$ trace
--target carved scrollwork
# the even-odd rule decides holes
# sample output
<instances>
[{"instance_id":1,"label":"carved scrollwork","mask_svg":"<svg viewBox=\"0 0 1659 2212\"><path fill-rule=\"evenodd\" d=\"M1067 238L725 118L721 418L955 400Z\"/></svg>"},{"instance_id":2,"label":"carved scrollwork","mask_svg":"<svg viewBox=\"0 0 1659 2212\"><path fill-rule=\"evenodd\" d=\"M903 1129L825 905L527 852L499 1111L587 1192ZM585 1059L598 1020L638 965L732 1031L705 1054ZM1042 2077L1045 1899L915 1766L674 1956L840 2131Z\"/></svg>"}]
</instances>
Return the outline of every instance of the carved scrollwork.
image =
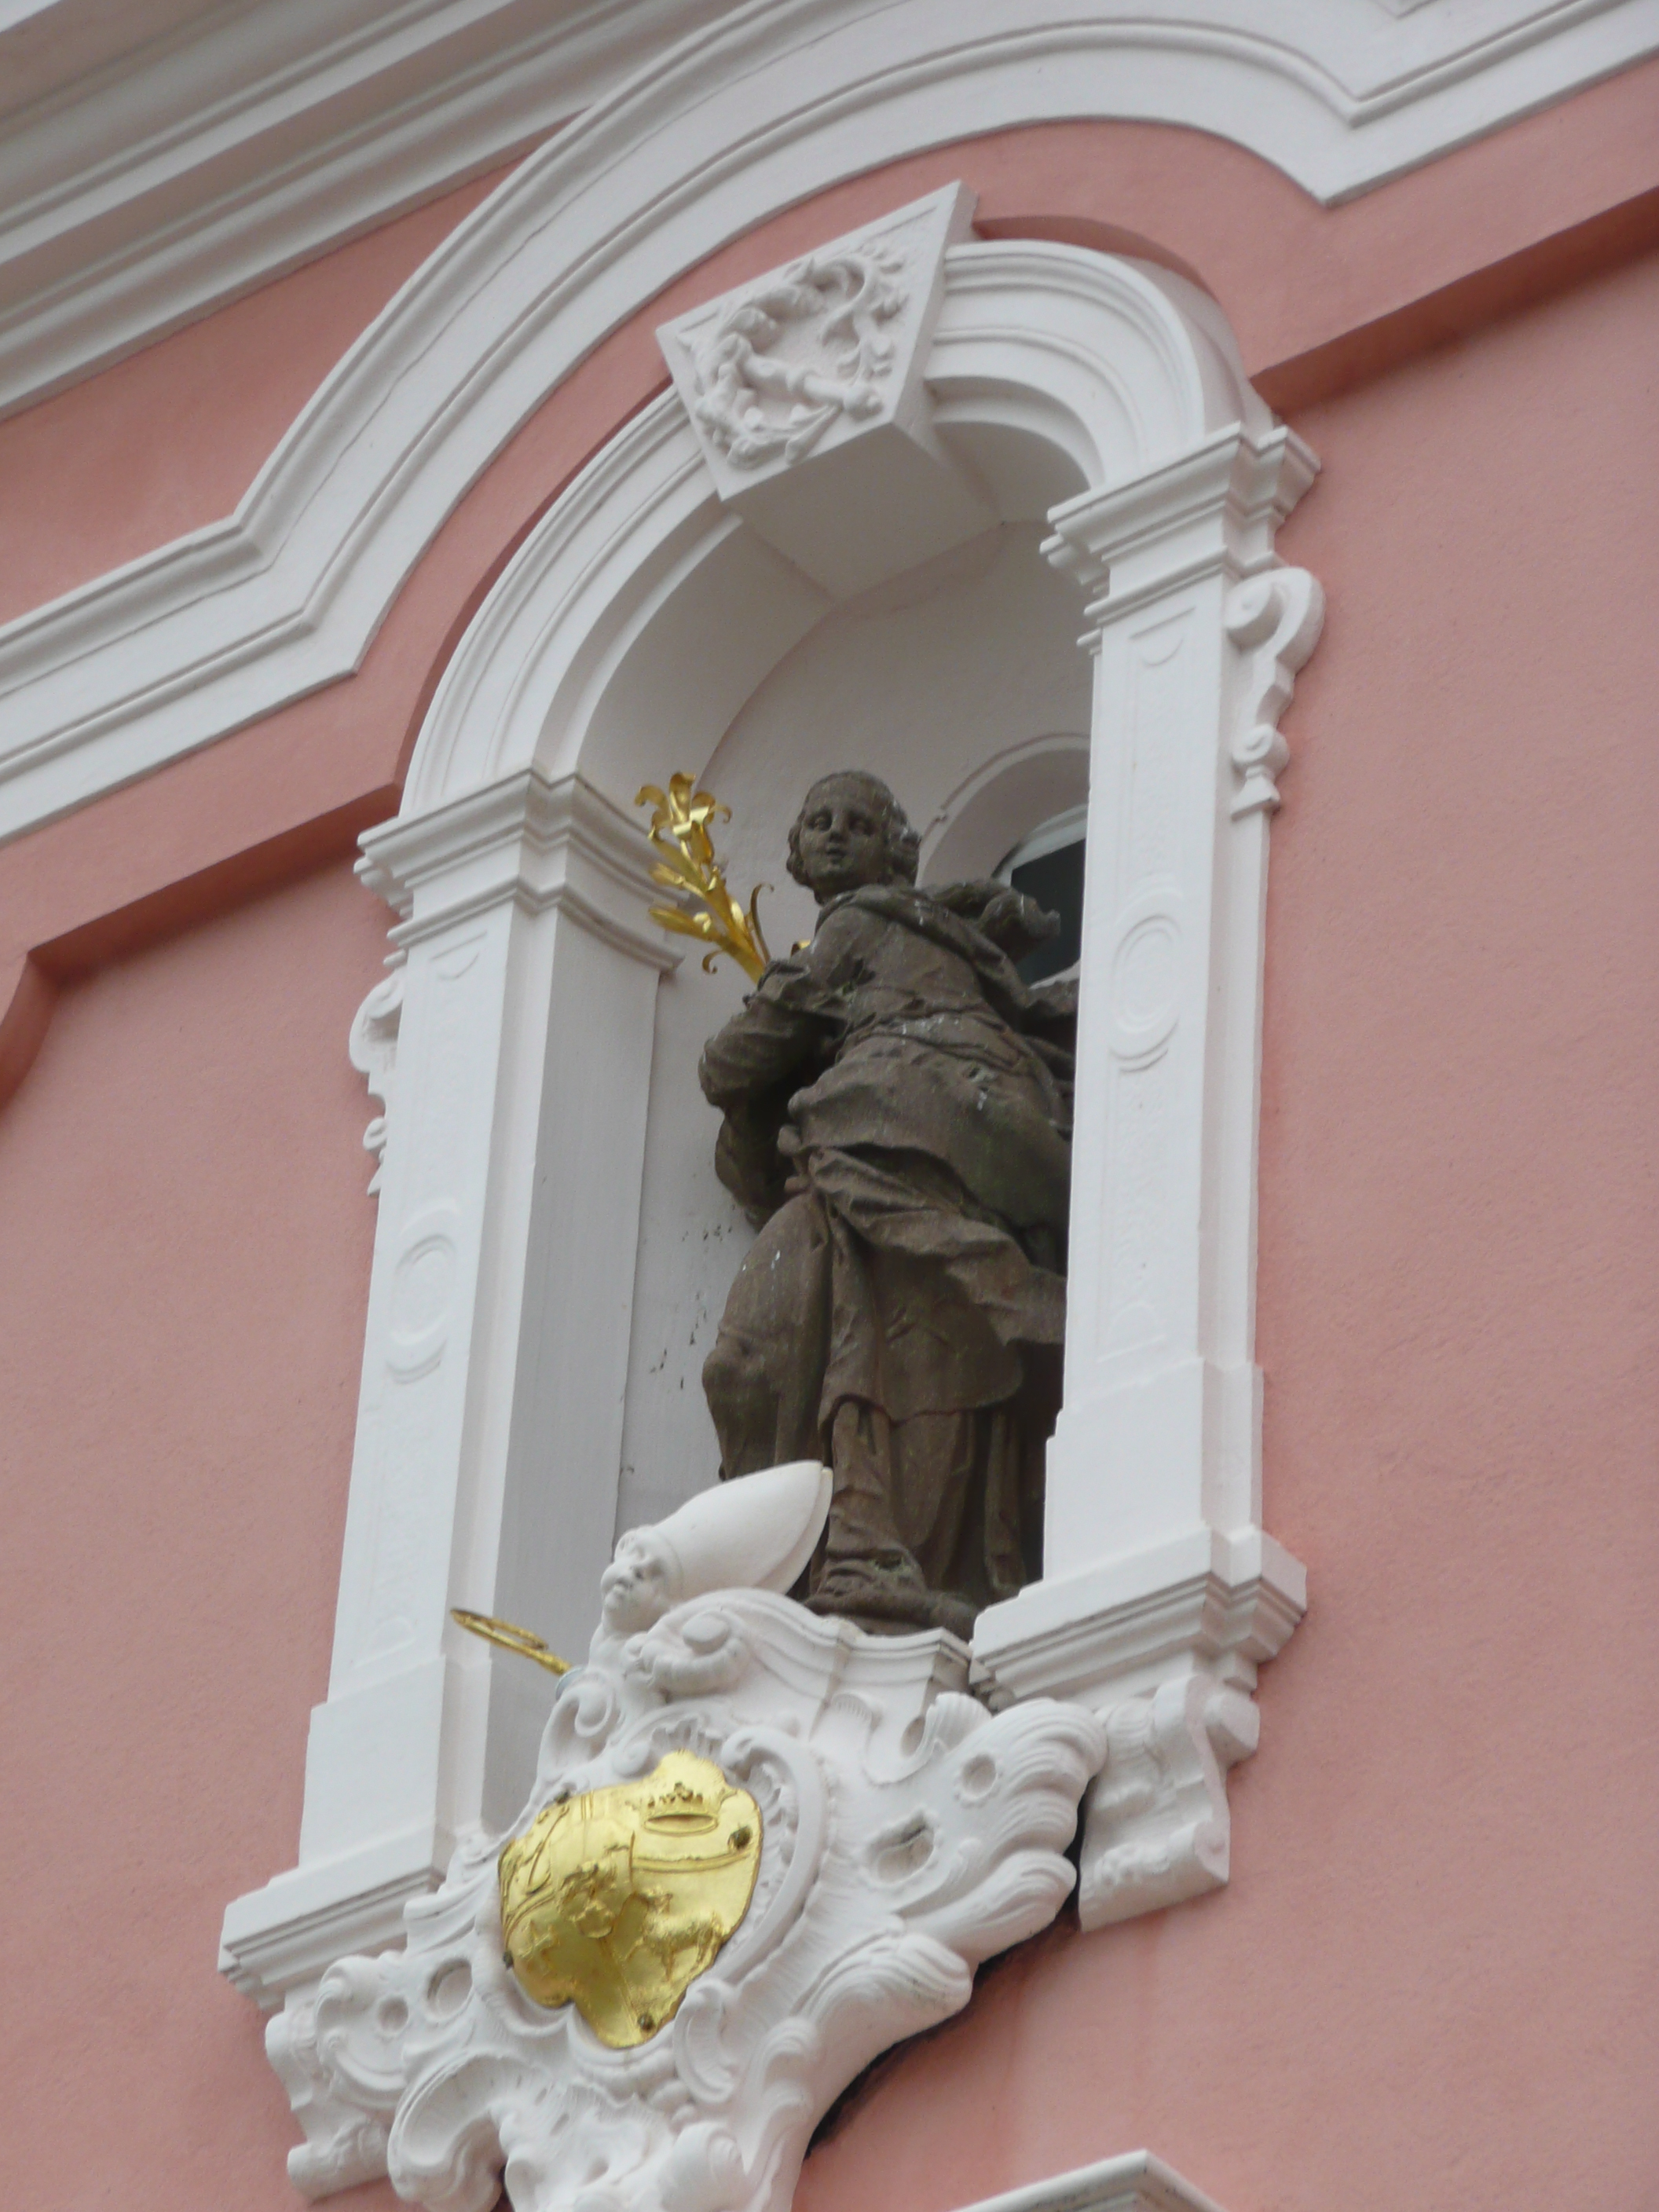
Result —
<instances>
[{"instance_id":1,"label":"carved scrollwork","mask_svg":"<svg viewBox=\"0 0 1659 2212\"><path fill-rule=\"evenodd\" d=\"M1107 1715L1107 1757L1089 1799L1089 1837L1082 1867L1082 1897L1092 1926L1176 1904L1227 1881L1231 1826L1224 1771L1255 1750L1261 1720L1251 1698L1200 1671L1118 1703Z\"/></svg>"},{"instance_id":2,"label":"carved scrollwork","mask_svg":"<svg viewBox=\"0 0 1659 2212\"><path fill-rule=\"evenodd\" d=\"M312 2139L289 2160L295 2182L313 2196L386 2171L401 2195L442 2212L487 2212L503 2181L517 2212L755 2212L787 2200L813 2124L840 2089L880 2050L961 2008L980 1960L1047 1925L1073 1883L1066 1852L1082 1790L1105 1748L1101 1725L1080 1709L1037 1698L994 1717L960 1691L966 1657L937 1633L875 1638L762 1590L691 1598L631 1637L601 1625L586 1668L565 1678L544 1740L538 1784L516 1833L550 1804L647 1771L672 1748L711 1759L759 1810L763 1842L754 1893L742 1922L659 2033L627 2048L609 2047L572 2007L534 2004L504 1962L495 1838L459 1851L443 1890L410 1905L403 1949L331 1968L313 2005L295 2007L272 2027L272 2055Z\"/></svg>"},{"instance_id":3,"label":"carved scrollwork","mask_svg":"<svg viewBox=\"0 0 1659 2212\"><path fill-rule=\"evenodd\" d=\"M1277 724L1293 692L1295 675L1312 653L1322 625L1325 599L1317 580L1307 570L1280 567L1248 578L1231 587L1224 608L1226 634L1246 659L1246 672L1230 757L1241 781L1230 811L1233 818L1277 809L1280 802L1276 779L1289 761L1289 748Z\"/></svg>"},{"instance_id":4,"label":"carved scrollwork","mask_svg":"<svg viewBox=\"0 0 1659 2212\"><path fill-rule=\"evenodd\" d=\"M304 2194L315 2197L374 2179L386 2172L386 2145L402 2081L401 2069L382 2087L375 2087L354 2072L338 2036L318 2020L318 2000L293 2003L270 2019L265 2033L266 2052L306 2132L307 2142L289 2154L289 2178ZM373 2049L372 2033L363 2039Z\"/></svg>"},{"instance_id":5,"label":"carved scrollwork","mask_svg":"<svg viewBox=\"0 0 1659 2212\"><path fill-rule=\"evenodd\" d=\"M882 410L884 383L891 376L896 350L885 328L907 304L903 256L878 240L860 250L848 249L808 256L732 300L694 352L693 372L697 394L692 410L709 439L735 467L750 471L777 460L793 464L811 450L839 416L863 420Z\"/></svg>"},{"instance_id":6,"label":"carved scrollwork","mask_svg":"<svg viewBox=\"0 0 1659 2212\"><path fill-rule=\"evenodd\" d=\"M364 1077L368 1091L382 1109L368 1125L362 1139L364 1147L374 1154L376 1164L367 1190L373 1196L380 1189L404 990L405 971L400 964L369 992L353 1018L347 1048L352 1066Z\"/></svg>"}]
</instances>

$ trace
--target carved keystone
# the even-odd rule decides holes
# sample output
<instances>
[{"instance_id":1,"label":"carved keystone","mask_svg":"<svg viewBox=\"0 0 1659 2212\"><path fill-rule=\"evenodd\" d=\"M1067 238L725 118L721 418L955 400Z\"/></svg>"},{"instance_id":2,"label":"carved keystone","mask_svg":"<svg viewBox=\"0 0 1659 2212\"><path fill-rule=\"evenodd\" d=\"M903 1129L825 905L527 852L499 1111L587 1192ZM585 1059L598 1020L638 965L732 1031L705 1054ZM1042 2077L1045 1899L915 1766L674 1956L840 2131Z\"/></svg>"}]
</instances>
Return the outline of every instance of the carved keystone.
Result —
<instances>
[{"instance_id":1,"label":"carved keystone","mask_svg":"<svg viewBox=\"0 0 1659 2212\"><path fill-rule=\"evenodd\" d=\"M863 590L990 527L995 518L980 489L934 434L923 371L944 296L945 249L969 235L975 197L959 184L922 199L661 326L657 336L721 496L768 542L838 598Z\"/></svg>"}]
</instances>

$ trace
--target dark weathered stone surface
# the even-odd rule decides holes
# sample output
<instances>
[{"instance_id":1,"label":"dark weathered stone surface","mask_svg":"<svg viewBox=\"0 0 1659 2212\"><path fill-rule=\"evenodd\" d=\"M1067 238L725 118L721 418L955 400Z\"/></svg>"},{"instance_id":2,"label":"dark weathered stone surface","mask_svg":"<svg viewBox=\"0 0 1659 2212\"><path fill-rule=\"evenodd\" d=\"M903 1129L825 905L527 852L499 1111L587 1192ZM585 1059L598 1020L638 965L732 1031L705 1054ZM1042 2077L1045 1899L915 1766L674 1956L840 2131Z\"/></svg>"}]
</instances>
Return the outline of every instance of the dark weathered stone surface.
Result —
<instances>
[{"instance_id":1,"label":"dark weathered stone surface","mask_svg":"<svg viewBox=\"0 0 1659 2212\"><path fill-rule=\"evenodd\" d=\"M1058 1404L1069 1160L1071 989L1027 987L1012 964L1054 927L1032 902L993 881L915 890L916 841L890 793L874 777L844 772L813 786L790 837L790 871L813 890L822 911L810 946L769 966L742 1012L708 1044L700 1070L704 1093L724 1113L716 1164L761 1232L736 1279L703 1379L727 1478L814 1455L833 1466L836 1489L824 1544L809 1572L808 1603L893 1631L936 1624L965 1633L979 1607L1015 1591L1039 1564L1042 1452Z\"/></svg>"}]
</instances>

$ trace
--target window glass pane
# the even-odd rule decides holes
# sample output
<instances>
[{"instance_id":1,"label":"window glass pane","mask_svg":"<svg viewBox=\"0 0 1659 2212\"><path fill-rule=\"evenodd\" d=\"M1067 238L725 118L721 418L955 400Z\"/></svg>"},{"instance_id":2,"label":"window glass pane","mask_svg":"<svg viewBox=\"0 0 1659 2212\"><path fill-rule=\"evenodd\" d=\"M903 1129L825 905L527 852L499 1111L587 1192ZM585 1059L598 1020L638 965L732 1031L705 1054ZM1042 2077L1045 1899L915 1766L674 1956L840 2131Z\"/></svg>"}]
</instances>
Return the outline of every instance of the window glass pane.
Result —
<instances>
[{"instance_id":1,"label":"window glass pane","mask_svg":"<svg viewBox=\"0 0 1659 2212\"><path fill-rule=\"evenodd\" d=\"M1080 838L1023 862L1015 856L1006 874L1012 885L1061 918L1060 935L1042 945L1018 963L1020 974L1027 982L1036 983L1072 968L1080 957L1085 842Z\"/></svg>"}]
</instances>

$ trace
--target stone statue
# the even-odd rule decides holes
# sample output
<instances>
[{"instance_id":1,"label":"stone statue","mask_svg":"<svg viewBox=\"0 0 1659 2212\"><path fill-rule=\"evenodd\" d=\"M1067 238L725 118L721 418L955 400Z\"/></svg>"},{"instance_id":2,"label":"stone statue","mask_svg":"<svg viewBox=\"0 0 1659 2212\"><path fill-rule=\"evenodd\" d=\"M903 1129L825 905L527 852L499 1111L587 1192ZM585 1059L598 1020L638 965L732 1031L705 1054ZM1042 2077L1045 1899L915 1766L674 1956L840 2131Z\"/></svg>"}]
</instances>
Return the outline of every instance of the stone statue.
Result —
<instances>
[{"instance_id":1,"label":"stone statue","mask_svg":"<svg viewBox=\"0 0 1659 2212\"><path fill-rule=\"evenodd\" d=\"M918 839L889 788L872 775L843 771L815 783L789 836L789 871L812 890L821 911L811 943L769 965L743 1010L707 1046L699 1071L705 1094L724 1114L716 1165L761 1233L736 1278L703 1378L727 1479L787 1461L821 1458L834 1472L829 1524L806 1577L809 1605L890 1632L938 1626L965 1636L981 1606L1012 1595L1040 1568L1042 1452L1058 1407L1069 1167L1072 985L1026 986L1013 963L1057 930L1057 921L1006 884L984 881L916 889Z\"/></svg>"}]
</instances>

